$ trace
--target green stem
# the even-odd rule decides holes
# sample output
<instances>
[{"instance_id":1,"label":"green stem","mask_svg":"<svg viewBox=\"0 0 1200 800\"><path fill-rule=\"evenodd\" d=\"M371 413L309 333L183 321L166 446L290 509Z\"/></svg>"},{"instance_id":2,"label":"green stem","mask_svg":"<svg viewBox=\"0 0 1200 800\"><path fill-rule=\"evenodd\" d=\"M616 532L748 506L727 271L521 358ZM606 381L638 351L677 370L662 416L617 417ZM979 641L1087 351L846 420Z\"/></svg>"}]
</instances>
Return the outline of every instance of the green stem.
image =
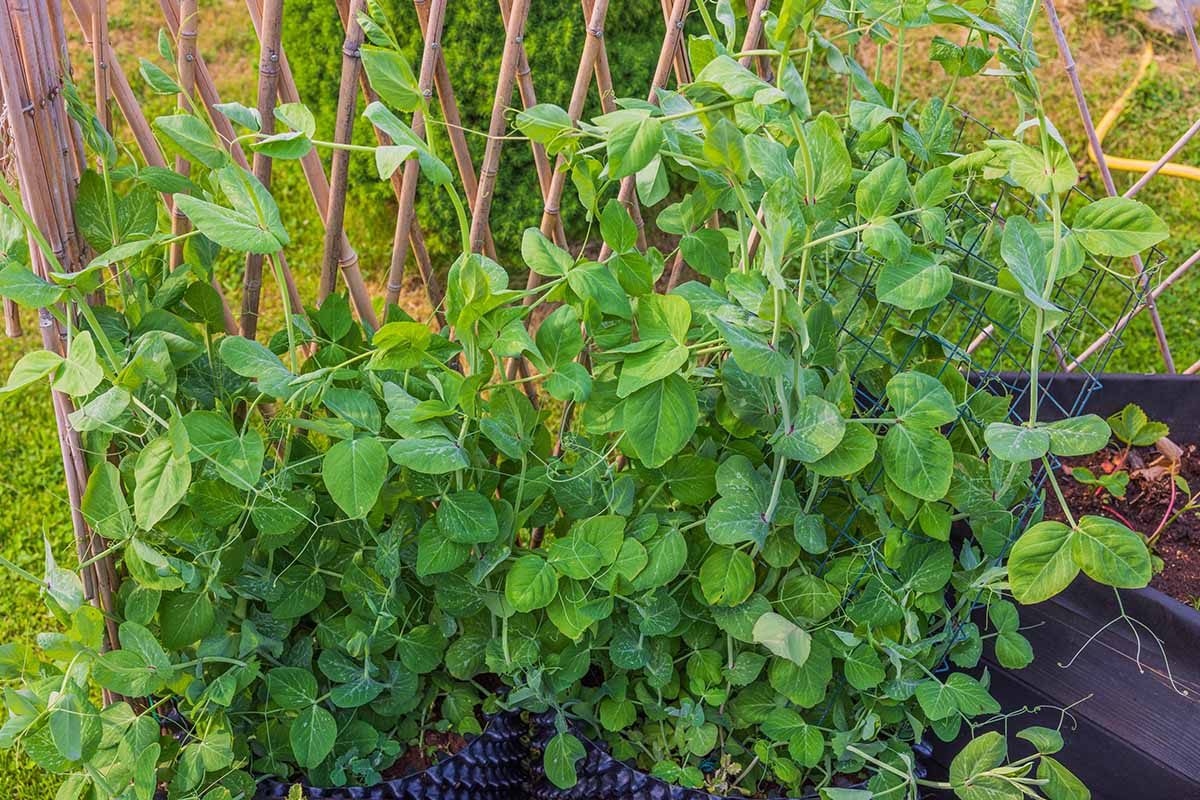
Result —
<instances>
[{"instance_id":1,"label":"green stem","mask_svg":"<svg viewBox=\"0 0 1200 800\"><path fill-rule=\"evenodd\" d=\"M43 581L29 572L14 563L0 555L0 565L10 570L20 577L40 587L43 586Z\"/></svg>"},{"instance_id":2,"label":"green stem","mask_svg":"<svg viewBox=\"0 0 1200 800\"><path fill-rule=\"evenodd\" d=\"M731 178L730 183L742 209L761 238L765 240L768 235L764 227L759 221L756 212L755 212L743 187L735 180ZM748 252L746 255L748 261Z\"/></svg>"},{"instance_id":3,"label":"green stem","mask_svg":"<svg viewBox=\"0 0 1200 800\"><path fill-rule=\"evenodd\" d=\"M55 271L60 272L64 271L62 266L49 244L22 204L19 195L4 178L0 175L0 192L4 197L11 210L18 218L27 231L34 239L39 249L49 264L53 265Z\"/></svg>"},{"instance_id":4,"label":"green stem","mask_svg":"<svg viewBox=\"0 0 1200 800\"><path fill-rule=\"evenodd\" d=\"M1056 476L1050 464L1048 457L1044 456L1042 458L1043 465L1052 488L1057 498L1069 525L1073 528L1077 527L1077 523L1071 512L1067 502L1060 487Z\"/></svg>"},{"instance_id":5,"label":"green stem","mask_svg":"<svg viewBox=\"0 0 1200 800\"><path fill-rule=\"evenodd\" d=\"M354 152L364 152L373 153L377 150L376 146L357 145L348 143L339 143L315 139L311 141L313 145L335 150L340 150Z\"/></svg>"},{"instance_id":6,"label":"green stem","mask_svg":"<svg viewBox=\"0 0 1200 800\"><path fill-rule=\"evenodd\" d=\"M702 18L703 23L709 36L716 42L721 41L713 20L706 6L707 0L698 0L696 6Z\"/></svg>"},{"instance_id":7,"label":"green stem","mask_svg":"<svg viewBox=\"0 0 1200 800\"><path fill-rule=\"evenodd\" d=\"M897 56L896 72L893 87L892 110L898 112L904 67L905 34L906 28L902 18L898 26ZM891 129L893 149L893 155L899 155L899 138L897 128L893 125Z\"/></svg>"},{"instance_id":8,"label":"green stem","mask_svg":"<svg viewBox=\"0 0 1200 800\"><path fill-rule=\"evenodd\" d=\"M111 372L108 368L104 370L110 381L115 379L115 372L119 370L121 365L111 344L106 333L100 325L90 306L77 290L72 289L72 293L75 298L77 307L87 323L94 337L98 340L105 355L111 366Z\"/></svg>"},{"instance_id":9,"label":"green stem","mask_svg":"<svg viewBox=\"0 0 1200 800\"><path fill-rule=\"evenodd\" d=\"M1023 300L1024 296L1017 292L984 282L956 272L951 271L951 274L954 279L973 286L1004 296L1019 300Z\"/></svg>"}]
</instances>

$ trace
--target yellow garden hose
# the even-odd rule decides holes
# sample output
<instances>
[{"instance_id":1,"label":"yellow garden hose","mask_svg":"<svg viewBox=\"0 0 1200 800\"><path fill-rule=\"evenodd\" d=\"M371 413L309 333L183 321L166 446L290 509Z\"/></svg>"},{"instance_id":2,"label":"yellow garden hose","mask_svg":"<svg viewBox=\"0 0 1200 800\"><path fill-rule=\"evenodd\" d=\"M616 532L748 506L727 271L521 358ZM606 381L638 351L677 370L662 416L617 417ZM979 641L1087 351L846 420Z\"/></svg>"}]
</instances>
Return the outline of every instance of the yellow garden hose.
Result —
<instances>
[{"instance_id":1,"label":"yellow garden hose","mask_svg":"<svg viewBox=\"0 0 1200 800\"><path fill-rule=\"evenodd\" d=\"M1153 61L1154 52L1151 43L1147 42L1143 50L1136 74L1112 106L1107 110L1096 129L1098 140L1102 143L1105 136L1124 109L1126 103L1139 86ZM1138 159L1125 158L1106 154L1107 163L1110 169L1130 172L1147 173L1157 162ZM1174 162L1167 162L1158 173L1194 180L1200 180L1200 168ZM1088 150L1089 157L1094 163L1098 163L1096 155L1089 143Z\"/></svg>"}]
</instances>

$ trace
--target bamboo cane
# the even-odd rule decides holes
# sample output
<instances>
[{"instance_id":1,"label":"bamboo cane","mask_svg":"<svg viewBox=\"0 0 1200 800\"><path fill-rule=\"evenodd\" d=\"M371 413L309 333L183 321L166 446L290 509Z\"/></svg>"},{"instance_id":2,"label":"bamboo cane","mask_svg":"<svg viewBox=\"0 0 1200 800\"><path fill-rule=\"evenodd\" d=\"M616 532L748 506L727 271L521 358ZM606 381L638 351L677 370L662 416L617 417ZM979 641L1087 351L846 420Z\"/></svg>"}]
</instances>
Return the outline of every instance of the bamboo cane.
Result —
<instances>
[{"instance_id":1,"label":"bamboo cane","mask_svg":"<svg viewBox=\"0 0 1200 800\"><path fill-rule=\"evenodd\" d=\"M33 119L29 126L39 155L28 167L41 173L41 184L47 191L43 211L65 207L70 204L70 196L65 185L66 165L61 161L67 147L61 133L57 129L51 112L57 92L57 80L48 73L44 57L48 44L42 37L40 27L45 21L44 15L34 15L25 0L15 0L10 6L19 48L8 52L14 53L23 75L28 96L27 103L18 107L28 110ZM55 255L66 268L79 263L80 257L64 216L51 213L45 220L53 227L55 235L51 240L55 248Z\"/></svg>"},{"instance_id":2,"label":"bamboo cane","mask_svg":"<svg viewBox=\"0 0 1200 800\"><path fill-rule=\"evenodd\" d=\"M742 51L756 49L760 43L763 28L762 17L770 0L760 0L751 11L752 19L743 40ZM745 258L747 265L753 262L761 241L759 229L764 219L763 211L758 211L758 220L759 224L753 225L747 239L747 248ZM748 57L743 57L742 66L748 66ZM753 23L754 18L758 19L759 23L756 27Z\"/></svg>"},{"instance_id":3,"label":"bamboo cane","mask_svg":"<svg viewBox=\"0 0 1200 800\"><path fill-rule=\"evenodd\" d=\"M745 40L757 44L762 34L765 21L764 15L771 0L754 0L753 5L747 0L748 28ZM749 68L753 56L746 55L739 59L740 66ZM743 50L755 49L753 44L749 47L743 47Z\"/></svg>"},{"instance_id":4,"label":"bamboo cane","mask_svg":"<svg viewBox=\"0 0 1200 800\"><path fill-rule=\"evenodd\" d=\"M69 72L65 34L61 25L61 11L57 0L44 0L45 7L39 9L34 32L43 73L45 97L51 98L60 93ZM87 167L81 133L78 128L67 116L64 102L50 102L45 107L58 149L54 157L65 169L58 178L73 209L79 178ZM64 220L69 236L68 246L73 248L75 257L82 259L87 250L86 243L75 227L73 213Z\"/></svg>"},{"instance_id":5,"label":"bamboo cane","mask_svg":"<svg viewBox=\"0 0 1200 800\"><path fill-rule=\"evenodd\" d=\"M426 273L427 251L423 256L413 240L413 232L416 226L415 203L419 177L419 162L414 159L405 163L397 197L398 205L385 296L387 304L396 303L402 284L403 273L408 247L412 245L431 303L434 302L430 289L433 274L431 263ZM424 42L418 80L418 86L425 103L430 103L436 63L441 59L441 34L444 22L445 0L433 0L429 6L423 1L415 3ZM412 129L419 138L425 136L425 114L419 110L414 115ZM456 162L465 187L469 176L474 180L473 165L468 171L459 155L459 148L455 145ZM442 297L438 297L435 309L440 306ZM418 235L423 249L423 236Z\"/></svg>"},{"instance_id":6,"label":"bamboo cane","mask_svg":"<svg viewBox=\"0 0 1200 800\"><path fill-rule=\"evenodd\" d=\"M12 157L10 139L8 131L8 117L11 110L0 102L0 178L7 179L9 161ZM19 307L13 300L5 298L3 304L5 331L5 335L10 338L20 338L24 333L21 323Z\"/></svg>"},{"instance_id":7,"label":"bamboo cane","mask_svg":"<svg viewBox=\"0 0 1200 800\"><path fill-rule=\"evenodd\" d=\"M74 212L71 206L53 207L50 189L45 180L47 164L62 164L61 178L70 178L72 166L62 162L63 151L49 152L40 149L40 141L31 130L37 121L31 101L34 76L27 71L22 76L22 65L33 61L26 49L40 36L30 28L20 29L7 3L0 3L0 53L19 54L17 58L0 58L0 90L9 109L29 109L30 120L23 111L9 116L17 159L18 182L23 203L55 252L65 252L65 243L56 240L65 226L54 219L54 215L69 216ZM80 442L69 426L70 398L51 390L78 555L81 564L89 562L97 553L95 541L83 518L80 505L86 473ZM101 559L80 571L86 599L106 614L106 631L109 646L117 644L113 603L115 587L111 566L100 568ZM43 309L42 340L45 348L59 353L60 341L53 318ZM44 278L51 268L30 234L29 243L34 271ZM63 104L61 94L47 98L47 104ZM50 119L67 119L64 113ZM55 139L71 138L60 133ZM106 692L106 702L112 699Z\"/></svg>"},{"instance_id":8,"label":"bamboo cane","mask_svg":"<svg viewBox=\"0 0 1200 800\"><path fill-rule=\"evenodd\" d=\"M166 168L166 162L147 121L110 44L106 40L102 49L111 93L131 130L141 155L149 165ZM71 5L88 46L93 47L92 41L86 41L93 29L96 11L90 6L88 0L71 0ZM165 202L171 207L171 195L164 195Z\"/></svg>"},{"instance_id":9,"label":"bamboo cane","mask_svg":"<svg viewBox=\"0 0 1200 800\"><path fill-rule=\"evenodd\" d=\"M195 89L219 137L234 160L243 169L250 170L250 165L229 121L216 107L221 101L203 56L196 50L193 61ZM158 0L168 29L173 36L180 36L180 19L176 9L169 0ZM224 322L227 333L234 334L238 333L238 323L224 296L224 291L214 277L212 285L222 298ZM287 261L280 255L279 263L293 307L301 304Z\"/></svg>"},{"instance_id":10,"label":"bamboo cane","mask_svg":"<svg viewBox=\"0 0 1200 800\"><path fill-rule=\"evenodd\" d=\"M163 168L167 166L164 156L112 48L110 43L106 43L103 49L112 94L133 135L140 153L148 165ZM72 8L86 40L93 28L95 11L90 5L88 0L71 0ZM211 283L221 299L226 333L237 333L236 323L221 286L214 276ZM169 25L173 24L175 30L178 24L172 8L164 4L164 13L171 8L172 14L166 14ZM173 212L173 198L168 194L163 194L163 200L169 212ZM240 150L231 148L231 152L240 164L245 162ZM294 297L299 297L291 284L290 289ZM284 270L290 282L290 275L284 263ZM203 61L197 57L197 64L202 66Z\"/></svg>"},{"instance_id":11,"label":"bamboo cane","mask_svg":"<svg viewBox=\"0 0 1200 800\"><path fill-rule=\"evenodd\" d=\"M358 257L343 230L341 235L339 267L350 291L351 301L361 320L372 329L378 328L378 321L358 265ZM313 149L301 158L301 164L316 208L323 225L328 228L327 221L330 197L330 184L318 153ZM279 49L279 62L280 72L277 90L280 99L287 103L301 102L282 45ZM262 29L262 11L258 0L245 0L249 14L261 43ZM295 285L281 252L277 256L290 293ZM207 78L207 72L203 59L198 62L200 78ZM202 91L207 87L211 89L211 79L200 81ZM221 121L228 127L228 122L221 116ZM163 5L165 13L170 6ZM215 99L215 88L211 96ZM171 20L168 13L168 25Z\"/></svg>"},{"instance_id":12,"label":"bamboo cane","mask_svg":"<svg viewBox=\"0 0 1200 800\"><path fill-rule=\"evenodd\" d=\"M765 23L764 15L770 4L770 0L746 0L746 6L750 27L753 32L756 43L761 36ZM759 55L754 57L755 68L758 75L768 82L774 82L770 61L766 56ZM745 49L757 49L757 43L754 47ZM742 66L748 66L748 62L744 62Z\"/></svg>"},{"instance_id":13,"label":"bamboo cane","mask_svg":"<svg viewBox=\"0 0 1200 800\"><path fill-rule=\"evenodd\" d=\"M654 105L658 104L657 90L665 85L668 74L674 63L674 53L681 40L684 14L688 5L688 0L674 0L666 27L666 31L648 96L648 102ZM622 179L618 193L618 200L628 207L634 195L635 187L635 176L628 176ZM606 245L601 250L601 260L605 259L611 251ZM639 241L644 237L643 228L639 227Z\"/></svg>"},{"instance_id":14,"label":"bamboo cane","mask_svg":"<svg viewBox=\"0 0 1200 800\"><path fill-rule=\"evenodd\" d=\"M337 268L344 220L349 163L349 150L334 149L331 159L330 184L330 201L327 213L318 303L322 303L336 286ZM364 34L356 15L364 9L364 0L352 0L342 50L342 63L334 138L335 144L349 144L352 138L358 91L358 75L361 68L360 49L364 40Z\"/></svg>"},{"instance_id":15,"label":"bamboo cane","mask_svg":"<svg viewBox=\"0 0 1200 800\"><path fill-rule=\"evenodd\" d=\"M537 97L532 77L532 72L523 43L518 55L517 74L517 86L523 108L527 110L537 104ZM543 145L531 139L530 144L543 201L544 204L548 198L552 180L550 160ZM568 244L561 218L556 218L553 236L556 243L565 248ZM499 0L502 20L506 30L511 12L512 0Z\"/></svg>"},{"instance_id":16,"label":"bamboo cane","mask_svg":"<svg viewBox=\"0 0 1200 800\"><path fill-rule=\"evenodd\" d=\"M597 92L603 113L610 113L616 110L615 95L608 60L607 49L602 36L594 67ZM644 223L641 213L640 204L635 194L631 193L627 199L622 201L634 222L637 233L638 248L644 250L646 246ZM590 15L594 0L582 0L585 16ZM601 261L609 255L608 248L601 246ZM679 64L677 54L672 63Z\"/></svg>"},{"instance_id":17,"label":"bamboo cane","mask_svg":"<svg viewBox=\"0 0 1200 800\"><path fill-rule=\"evenodd\" d=\"M1200 262L1200 249L1194 253L1148 292L1147 297L1123 316L1094 341L1068 365L1067 371L1072 371L1080 366L1128 326L1137 315L1154 306L1155 301L1172 285L1185 275L1194 266Z\"/></svg>"},{"instance_id":18,"label":"bamboo cane","mask_svg":"<svg viewBox=\"0 0 1200 800\"><path fill-rule=\"evenodd\" d=\"M478 184L478 177L463 128L461 116L444 56L444 48L441 41L446 3L442 0L438 13L440 17L437 34L432 44L433 79L456 166L462 182L469 209L473 213ZM427 47L431 44L429 38L435 12L425 0L414 0L414 5ZM484 252L494 259L497 257L490 224L485 227ZM428 103L431 99L428 84L422 84L422 93ZM426 123L422 114L422 131ZM422 67L425 61L423 56Z\"/></svg>"},{"instance_id":19,"label":"bamboo cane","mask_svg":"<svg viewBox=\"0 0 1200 800\"><path fill-rule=\"evenodd\" d=\"M56 48L57 58L51 60L52 65L56 68L60 87L65 83L64 76L74 83L74 79L71 73L71 64L61 0L45 0L52 30L53 42ZM53 110L61 116L62 127L70 141L72 148L72 159L75 165L74 178L69 185L72 208L76 199L79 178L87 167L85 148L80 126L70 121L64 104L54 104ZM77 239L86 249L86 241L80 231Z\"/></svg>"},{"instance_id":20,"label":"bamboo cane","mask_svg":"<svg viewBox=\"0 0 1200 800\"><path fill-rule=\"evenodd\" d=\"M572 125L577 124L582 114L601 44L608 7L608 0L595 0L587 26L587 32L567 112ZM549 188L546 194L540 228L543 235L549 236L556 226L561 226L560 203L566 180L566 171L562 168L565 159L560 154L556 161ZM532 291L540 284L541 276L530 269L526 284L527 294L522 303L529 306L533 301ZM524 358L518 357L508 362L507 379L512 380L519 370L524 369Z\"/></svg>"},{"instance_id":21,"label":"bamboo cane","mask_svg":"<svg viewBox=\"0 0 1200 800\"><path fill-rule=\"evenodd\" d=\"M443 293L435 273L424 242L424 237L418 222L414 218L409 233L409 241L415 254L419 272L426 288L426 292L439 327L444 327L445 319L440 307L443 299ZM360 71L359 80L361 90L367 103L378 101L378 95L372 88L364 71ZM348 0L338 0L337 5L344 25L348 23L349 13ZM402 176L394 172L391 177L391 183L398 200L402 190ZM391 139L378 128L373 126L376 141L381 145L391 145ZM387 304L395 302L395 298L385 300L385 309ZM397 298L401 287L398 283L395 290ZM287 77L285 61L283 75Z\"/></svg>"},{"instance_id":22,"label":"bamboo cane","mask_svg":"<svg viewBox=\"0 0 1200 800\"><path fill-rule=\"evenodd\" d=\"M514 0L506 29L506 38L496 88L484 157L480 169L480 177L471 222L470 240L472 253L482 252L485 226L489 220L506 124L505 112L508 107L516 80L517 64L523 45L525 25L531 0Z\"/></svg>"},{"instance_id":23,"label":"bamboo cane","mask_svg":"<svg viewBox=\"0 0 1200 800\"><path fill-rule=\"evenodd\" d=\"M567 111L572 124L577 124L581 117L594 71L596 61L599 56L609 2L605 0L595 0L587 26L587 33ZM565 161L561 155L556 161L545 203L540 228L541 232L548 237L557 226L561 226L560 209L561 197L565 187L566 173L562 168ZM540 275L530 271L526 288L531 290L540 283ZM526 304L532 303L532 295L523 299Z\"/></svg>"},{"instance_id":24,"label":"bamboo cane","mask_svg":"<svg viewBox=\"0 0 1200 800\"><path fill-rule=\"evenodd\" d=\"M263 0L263 33L260 44L259 77L256 104L260 119L260 131L265 136L273 135L275 129L274 110L276 102L279 67L279 48L282 29L283 0ZM256 338L262 284L263 258L262 254L248 254L244 273L241 318L241 334L251 339ZM256 178L269 190L271 180L272 159L263 152L255 152L253 160L253 171ZM303 313L303 306L293 306L292 313Z\"/></svg>"},{"instance_id":25,"label":"bamboo cane","mask_svg":"<svg viewBox=\"0 0 1200 800\"><path fill-rule=\"evenodd\" d=\"M107 63L108 37L108 23L107 0L97 0L96 9L92 16L91 36L92 40L90 44L93 56L95 101L97 117L105 129L112 132L112 120L109 105L110 90Z\"/></svg>"},{"instance_id":26,"label":"bamboo cane","mask_svg":"<svg viewBox=\"0 0 1200 800\"><path fill-rule=\"evenodd\" d=\"M195 95L197 42L198 34L198 9L197 0L180 0L179 10L180 24L178 32L177 61L182 91L179 96L179 110L185 113L193 113L191 98ZM173 210L172 221L172 236L178 237L187 232L190 226L185 214L177 207ZM173 243L170 250L170 268L173 270L183 262L183 241ZM177 174L186 177L190 176L190 161L182 155L176 155L174 168Z\"/></svg>"},{"instance_id":27,"label":"bamboo cane","mask_svg":"<svg viewBox=\"0 0 1200 800\"><path fill-rule=\"evenodd\" d=\"M692 78L690 63L687 52L681 41L675 52L674 63L674 69L677 82L681 84L691 82ZM671 10L671 0L661 0L660 4L664 21L669 23Z\"/></svg>"}]
</instances>

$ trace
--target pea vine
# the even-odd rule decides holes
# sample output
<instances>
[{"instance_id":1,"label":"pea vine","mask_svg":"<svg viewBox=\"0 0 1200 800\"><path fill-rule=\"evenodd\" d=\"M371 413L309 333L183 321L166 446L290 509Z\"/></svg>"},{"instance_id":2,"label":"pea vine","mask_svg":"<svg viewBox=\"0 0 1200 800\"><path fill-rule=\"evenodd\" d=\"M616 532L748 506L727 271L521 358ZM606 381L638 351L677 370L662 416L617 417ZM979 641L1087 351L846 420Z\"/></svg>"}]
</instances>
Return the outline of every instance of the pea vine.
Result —
<instances>
[{"instance_id":1,"label":"pea vine","mask_svg":"<svg viewBox=\"0 0 1200 800\"><path fill-rule=\"evenodd\" d=\"M587 241L568 244L530 227L519 247L531 288L519 288L504 265L471 250L466 204L439 153L439 112L426 104L382 7L371 2L362 61L379 98L363 115L392 141L375 148L317 140L313 114L297 103L275 109L282 131L264 137L256 110L222 105L247 146L284 161L321 147L370 153L382 180L413 158L429 191L444 192L458 210L464 251L448 269L443 326L389 306L377 331L356 322L345 294L304 309L290 307L276 261L284 323L263 342L225 333L221 299L210 284L223 252L274 254L290 243L286 223L268 190L232 159L207 118L187 113L156 119L157 134L194 164L191 177L135 163L117 148L71 91L68 101L100 166L80 183L76 221L99 256L81 271L64 270L7 185L0 295L46 312L64 334L64 352L30 352L15 368L3 393L46 382L78 403L69 421L85 442L90 476L80 510L124 576L113 619L88 603L79 577L50 559L38 582L61 630L0 648L7 714L0 739L66 779L60 798L251 798L257 777L272 775L323 786L375 783L429 731L477 734L483 713L508 708L551 713L557 729L544 751L545 774L560 787L576 784L582 733L606 739L613 753L673 782L726 794L832 788L838 776L870 775L857 797L916 797L922 786L950 788L962 799L1089 796L1054 754L1064 745L1059 731L1032 726L1018 733L1032 752L1011 758L998 732L971 737L943 784L920 777L911 748L929 734L948 741L1001 715L986 674L972 676L988 640L1006 669L1032 661L1016 605L1052 597L1082 572L1117 588L1146 585L1151 561L1141 536L1105 517L1037 522L1037 476L1057 490L1049 459L1100 450L1112 431L1098 416L1040 422L1038 374L1047 340L1071 318L1055 292L1087 265L1140 252L1167 235L1160 218L1133 199L1071 200L1075 166L1044 110L1031 34L1036 2L1005 0L986 18L970 3L787 2L767 16L762 47L743 52L730 2L695 4L704 32L686 41L695 81L582 122L547 103L514 114L513 127L557 158L592 226ZM955 344L955 307L969 301L1028 342L1029 410L978 384L970 354ZM996 60L1026 119L1013 136L958 150L954 87ZM949 88L922 105L905 95L905 32L935 24L960 36L933 40ZM954 205L983 186L1027 192L1031 211L974 229ZM862 37L900 48L891 84L852 58ZM162 193L190 218L194 231L171 236ZM180 91L168 72L147 62L142 75L160 93ZM35 275L22 239L27 231L53 271ZM1001 266L962 255L981 237ZM430 133L419 137L401 115L424 112ZM122 698L99 708L96 686ZM170 247L182 246L183 264L169 269Z\"/></svg>"}]
</instances>

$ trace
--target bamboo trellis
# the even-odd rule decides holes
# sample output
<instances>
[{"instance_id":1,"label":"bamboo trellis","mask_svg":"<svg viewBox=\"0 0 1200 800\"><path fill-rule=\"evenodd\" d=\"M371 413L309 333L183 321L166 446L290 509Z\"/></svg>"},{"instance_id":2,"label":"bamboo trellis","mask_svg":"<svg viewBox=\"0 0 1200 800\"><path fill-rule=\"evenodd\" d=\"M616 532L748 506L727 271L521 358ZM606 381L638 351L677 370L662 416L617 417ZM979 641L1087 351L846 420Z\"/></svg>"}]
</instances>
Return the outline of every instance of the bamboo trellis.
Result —
<instances>
[{"instance_id":1,"label":"bamboo trellis","mask_svg":"<svg viewBox=\"0 0 1200 800\"><path fill-rule=\"evenodd\" d=\"M80 129L67 115L62 92L70 72L61 0L0 0L0 80L22 201L42 235L29 241L34 270L44 277L55 268L79 270L92 254L74 226L74 195L86 163ZM497 0L505 39L483 159L477 166L468 148L442 43L448 0L412 0L424 40L417 86L428 102L437 94L455 164L469 203L471 251L495 255L489 222L505 144L506 113L517 95L524 109L538 102L524 41L531 0ZM348 153L335 151L328 174L315 151L300 162L324 231L318 302L325 299L342 279L358 316L372 329L379 325L373 299L344 226L348 175ZM228 120L215 108L222 102L203 56L203 25L196 0L159 0L165 26L177 42L183 88L180 105L206 109L233 159L267 185L271 179L271 158L256 152L251 167ZM70 0L70 5L92 56L98 120L111 130L111 101L115 101L147 165L167 165L109 40L107 0ZM107 545L88 528L79 505L88 473L79 439L68 420L73 404L64 394L52 394L77 546L88 600L111 611L118 580L110 558L98 558ZM390 179L398 203L392 253L384 281L383 303L396 303L410 249L440 325L443 294L415 210L420 166L412 159ZM281 42L283 0L245 0L260 44L257 104L265 133L272 132L274 105L301 101ZM586 30L567 113L577 124L594 85L600 107L607 112L616 108L604 30L610 0L580 0ZM360 64L363 32L356 19L364 0L335 0L345 31L335 141L350 142L360 95L367 104L377 99ZM646 99L653 104L673 73L677 81L687 82L692 74L682 34L690 0L661 0L663 38ZM1138 313L1148 309L1168 372L1176 370L1155 301L1200 259L1198 251L1152 288L1141 260L1133 263L1148 285L1144 300L1063 368L1072 370L1118 335ZM531 143L543 205L540 232L566 246L567 241L560 212L566 177L561 156L553 163L541 145ZM1117 193L1090 116L1076 66L1052 0L1043 0L1107 193ZM265 258L250 255L245 262L239 315L223 299L226 330L256 336ZM761 38L770 0L746 0L749 22L742 49L753 50ZM302 311L303 303L284 252L268 257L294 311ZM622 180L618 196L636 223L639 244L645 246L645 230L632 176ZM64 336L53 316L45 312L38 318L44 348L62 352ZM1199 121L1125 195L1135 195L1200 129ZM1177 0L1198 66L1200 51L1185 2ZM6 328L11 335L21 331L15 307L5 304ZM747 54L742 61L769 76L770 63ZM666 278L672 287L680 279L683 261L677 257ZM188 220L172 209L172 229L183 231ZM419 136L427 123L418 113L412 126ZM519 360L509 365L510 373L529 367ZM386 133L375 128L377 142L390 143ZM536 287L540 278L531 271L526 286ZM172 264L183 260L182 250L171 251ZM175 169L185 173L190 166L180 158ZM109 645L116 642L109 617ZM1184 371L1200 371L1200 360Z\"/></svg>"}]
</instances>

